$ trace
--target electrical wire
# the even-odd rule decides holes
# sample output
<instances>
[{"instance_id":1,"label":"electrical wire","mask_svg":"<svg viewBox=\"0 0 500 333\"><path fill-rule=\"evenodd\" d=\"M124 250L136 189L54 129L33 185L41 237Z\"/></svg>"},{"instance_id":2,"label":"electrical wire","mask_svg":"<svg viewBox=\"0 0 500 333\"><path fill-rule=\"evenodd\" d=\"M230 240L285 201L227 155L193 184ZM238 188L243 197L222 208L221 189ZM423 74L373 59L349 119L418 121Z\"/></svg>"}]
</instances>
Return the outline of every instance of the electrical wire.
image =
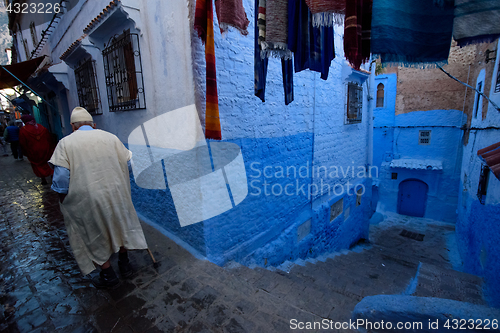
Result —
<instances>
[{"instance_id":1,"label":"electrical wire","mask_svg":"<svg viewBox=\"0 0 500 333\"><path fill-rule=\"evenodd\" d=\"M448 76L454 80L471 89L475 91L489 102L496 110L500 112L500 107L495 103L489 99L486 95L475 88L461 81L452 75L447 72L440 66L436 62L436 66L443 72Z\"/></svg>"}]
</instances>

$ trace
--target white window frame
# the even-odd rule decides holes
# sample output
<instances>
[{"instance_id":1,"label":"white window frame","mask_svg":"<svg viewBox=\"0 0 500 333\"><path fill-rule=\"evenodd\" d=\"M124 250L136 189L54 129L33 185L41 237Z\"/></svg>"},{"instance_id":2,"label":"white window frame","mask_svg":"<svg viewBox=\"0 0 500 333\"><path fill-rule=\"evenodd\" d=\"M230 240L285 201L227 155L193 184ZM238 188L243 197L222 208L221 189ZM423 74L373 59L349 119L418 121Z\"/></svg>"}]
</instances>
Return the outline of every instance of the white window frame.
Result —
<instances>
[{"instance_id":1,"label":"white window frame","mask_svg":"<svg viewBox=\"0 0 500 333\"><path fill-rule=\"evenodd\" d=\"M430 145L431 143L431 130L419 130L419 137L418 141L419 145ZM427 142L424 140L428 140Z\"/></svg>"}]
</instances>

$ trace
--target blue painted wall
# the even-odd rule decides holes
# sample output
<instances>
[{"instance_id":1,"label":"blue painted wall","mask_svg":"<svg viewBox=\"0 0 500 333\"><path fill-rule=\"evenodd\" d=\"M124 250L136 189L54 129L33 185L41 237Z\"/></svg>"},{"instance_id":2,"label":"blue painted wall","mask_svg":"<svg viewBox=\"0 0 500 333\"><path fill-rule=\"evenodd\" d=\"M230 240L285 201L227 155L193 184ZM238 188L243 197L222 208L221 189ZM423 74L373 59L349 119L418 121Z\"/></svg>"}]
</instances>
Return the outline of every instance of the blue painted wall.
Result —
<instances>
[{"instance_id":1,"label":"blue painted wall","mask_svg":"<svg viewBox=\"0 0 500 333\"><path fill-rule=\"evenodd\" d=\"M219 266L233 259L247 265L278 265L286 260L317 256L326 251L345 248L368 236L368 220L373 211L371 204L371 181L363 171L367 166L369 149L368 136L370 103L366 84L364 84L362 123L344 125L347 82L363 83L370 75L352 71L343 57L342 29L336 30L335 42L336 58L332 63L327 81L321 80L319 73L306 71L294 74L294 101L286 107L284 102L280 59L269 59L265 104L254 95L254 58L253 44L254 1L243 0L250 24L248 36L242 36L235 30L221 37L216 23L215 46L220 115L223 140L240 146L245 164L249 194L239 205L223 214L187 227L180 228L169 191L145 190L133 185L133 198L138 212L180 238ZM204 110L205 78L204 47L194 33L192 42L197 104L200 110ZM330 223L330 205L344 197L344 212ZM356 185L367 189L356 207L356 196L351 188ZM299 227L310 220L310 229L299 231ZM200 112L200 118L204 124L204 112ZM280 167L285 171L283 175L279 173Z\"/></svg>"},{"instance_id":2,"label":"blue painted wall","mask_svg":"<svg viewBox=\"0 0 500 333\"><path fill-rule=\"evenodd\" d=\"M458 216L456 228L457 236L457 240L465 271L484 277L486 284L486 295L489 302L492 306L500 307L500 248L498 240L498 235L500 235L500 203L485 205L480 204L474 191L472 193L466 192L462 192L460 200L466 202L466 205L459 205ZM499 183L499 179L494 179L495 182Z\"/></svg>"},{"instance_id":3,"label":"blue painted wall","mask_svg":"<svg viewBox=\"0 0 500 333\"><path fill-rule=\"evenodd\" d=\"M500 122L500 113L489 104L485 120L481 115L481 111L476 118L474 111L471 121L471 129L467 143L463 148L463 158L459 192L458 216L456 228L457 242L464 266L464 270L470 273L484 276L486 296L491 306L500 307L500 244L499 240L500 230L500 180L490 173L484 205L479 202L477 194L481 169L483 163L477 155L477 151L500 141L498 126ZM490 91L484 91L495 104L500 104L500 93L494 93L495 81L500 61L498 47L494 69ZM484 80L484 71L480 71L477 80Z\"/></svg>"},{"instance_id":4,"label":"blue painted wall","mask_svg":"<svg viewBox=\"0 0 500 333\"><path fill-rule=\"evenodd\" d=\"M462 149L461 144L462 132L460 128L465 120L462 112L457 110L444 110L416 111L404 114L395 115L397 79L396 74L378 75L375 80L374 94L376 94L376 87L379 83L383 83L385 87L385 99L384 108L374 108L374 165L379 167L380 173L377 182L379 186L379 195L378 210L385 211L397 212L399 186L401 182L410 179L418 179L426 183L429 187L426 211L424 217L451 222L456 222L457 190L459 183L459 174L461 166ZM394 159L421 159L438 160L442 162L443 170L418 170L402 168L390 168L390 162ZM419 145L419 134L420 130L431 130L431 145ZM392 173L397 173L397 179L392 179Z\"/></svg>"}]
</instances>

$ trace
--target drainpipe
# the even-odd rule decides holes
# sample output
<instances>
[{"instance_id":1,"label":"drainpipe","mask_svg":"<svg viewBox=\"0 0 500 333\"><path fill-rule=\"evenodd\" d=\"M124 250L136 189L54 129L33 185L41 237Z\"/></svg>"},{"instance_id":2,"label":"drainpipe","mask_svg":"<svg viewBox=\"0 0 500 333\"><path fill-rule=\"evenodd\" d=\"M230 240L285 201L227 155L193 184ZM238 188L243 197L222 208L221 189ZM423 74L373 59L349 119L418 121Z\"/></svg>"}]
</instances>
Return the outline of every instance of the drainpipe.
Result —
<instances>
[{"instance_id":1,"label":"drainpipe","mask_svg":"<svg viewBox=\"0 0 500 333\"><path fill-rule=\"evenodd\" d=\"M369 68L371 73L369 79L370 84L367 87L368 92L367 96L368 104L368 141L367 150L368 148L367 157L369 166L373 166L373 108L373 102L374 98L372 94L371 88L374 87L375 81L375 72L376 66L372 65L377 61L372 60Z\"/></svg>"}]
</instances>

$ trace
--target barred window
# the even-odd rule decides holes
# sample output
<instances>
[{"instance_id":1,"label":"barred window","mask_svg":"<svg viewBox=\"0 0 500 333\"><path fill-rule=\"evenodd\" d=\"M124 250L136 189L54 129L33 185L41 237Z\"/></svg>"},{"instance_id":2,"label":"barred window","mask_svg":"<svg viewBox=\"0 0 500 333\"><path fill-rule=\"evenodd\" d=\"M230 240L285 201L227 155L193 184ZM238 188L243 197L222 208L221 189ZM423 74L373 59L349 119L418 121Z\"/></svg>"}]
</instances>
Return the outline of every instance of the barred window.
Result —
<instances>
[{"instance_id":1,"label":"barred window","mask_svg":"<svg viewBox=\"0 0 500 333\"><path fill-rule=\"evenodd\" d=\"M431 143L431 131L429 130L420 130L419 133L419 145L430 145Z\"/></svg>"},{"instance_id":2,"label":"barred window","mask_svg":"<svg viewBox=\"0 0 500 333\"><path fill-rule=\"evenodd\" d=\"M36 48L38 44L38 40L36 30L35 23L32 21L30 24L30 30L33 46L35 48Z\"/></svg>"},{"instance_id":3,"label":"barred window","mask_svg":"<svg viewBox=\"0 0 500 333\"><path fill-rule=\"evenodd\" d=\"M362 100L363 94L362 87L355 83L348 83L347 88L347 96L346 119L346 124L359 123L361 122L362 112Z\"/></svg>"},{"instance_id":4,"label":"barred window","mask_svg":"<svg viewBox=\"0 0 500 333\"><path fill-rule=\"evenodd\" d=\"M496 93L500 93L500 62L499 60L499 65L497 69L497 74L495 87L494 92Z\"/></svg>"},{"instance_id":5,"label":"barred window","mask_svg":"<svg viewBox=\"0 0 500 333\"><path fill-rule=\"evenodd\" d=\"M29 60L30 59L30 55L27 39L24 39L22 40L24 49L25 50L26 60Z\"/></svg>"},{"instance_id":6,"label":"barred window","mask_svg":"<svg viewBox=\"0 0 500 333\"><path fill-rule=\"evenodd\" d=\"M477 196L481 204L485 205L485 201L486 197L489 178L489 174L490 168L486 165L482 165L481 171L478 188Z\"/></svg>"},{"instance_id":7,"label":"barred window","mask_svg":"<svg viewBox=\"0 0 500 333\"><path fill-rule=\"evenodd\" d=\"M477 118L479 111L480 103L482 96L477 92L476 93L476 97L475 101L474 110L475 118ZM483 92L482 89L483 83L482 81L477 84L477 91L481 92L481 93Z\"/></svg>"},{"instance_id":8,"label":"barred window","mask_svg":"<svg viewBox=\"0 0 500 333\"><path fill-rule=\"evenodd\" d=\"M131 34L129 30L125 30L123 34L111 38L107 46L103 51L103 57L109 108L110 111L122 111L138 109L143 109L146 107L145 102L144 88L142 72L142 66L139 48L139 39L137 34Z\"/></svg>"},{"instance_id":9,"label":"barred window","mask_svg":"<svg viewBox=\"0 0 500 333\"><path fill-rule=\"evenodd\" d=\"M80 106L85 108L90 113L95 115L102 114L102 109L100 106L99 90L96 76L95 61L90 58L81 63L77 69L75 69L75 76L79 101Z\"/></svg>"}]
</instances>

